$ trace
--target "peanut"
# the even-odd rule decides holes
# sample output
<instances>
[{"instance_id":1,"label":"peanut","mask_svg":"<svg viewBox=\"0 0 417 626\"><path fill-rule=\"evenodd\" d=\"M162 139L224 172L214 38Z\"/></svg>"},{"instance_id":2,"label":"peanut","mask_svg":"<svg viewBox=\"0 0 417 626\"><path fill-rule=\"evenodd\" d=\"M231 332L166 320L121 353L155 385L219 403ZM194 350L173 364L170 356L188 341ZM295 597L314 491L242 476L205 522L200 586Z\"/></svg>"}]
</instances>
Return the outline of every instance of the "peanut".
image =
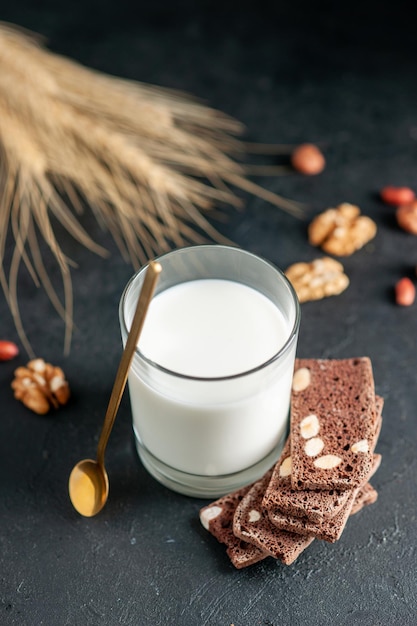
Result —
<instances>
[{"instance_id":1,"label":"peanut","mask_svg":"<svg viewBox=\"0 0 417 626\"><path fill-rule=\"evenodd\" d=\"M398 305L403 306L409 306L413 304L415 299L415 286L409 277L404 277L398 281L395 286L395 300Z\"/></svg>"},{"instance_id":2,"label":"peanut","mask_svg":"<svg viewBox=\"0 0 417 626\"><path fill-rule=\"evenodd\" d=\"M417 200L408 204L404 204L399 206L396 211L396 217L398 225L404 230L412 234L417 235Z\"/></svg>"},{"instance_id":3,"label":"peanut","mask_svg":"<svg viewBox=\"0 0 417 626\"><path fill-rule=\"evenodd\" d=\"M10 341L4 340L0 340L0 361L4 361L13 359L19 354L19 350L16 344Z\"/></svg>"},{"instance_id":4,"label":"peanut","mask_svg":"<svg viewBox=\"0 0 417 626\"><path fill-rule=\"evenodd\" d=\"M315 414L310 414L301 420L300 425L300 432L301 436L305 439L309 439L314 437L319 433L320 427L319 420Z\"/></svg>"},{"instance_id":5,"label":"peanut","mask_svg":"<svg viewBox=\"0 0 417 626\"><path fill-rule=\"evenodd\" d=\"M325 158L321 151L313 144L306 143L299 146L294 150L291 156L291 162L294 169L303 174L308 175L315 175L321 173L325 167Z\"/></svg>"},{"instance_id":6,"label":"peanut","mask_svg":"<svg viewBox=\"0 0 417 626\"><path fill-rule=\"evenodd\" d=\"M363 440L358 441L351 445L351 451L356 454L357 453L368 453L369 451L369 445L367 440L363 438Z\"/></svg>"},{"instance_id":7,"label":"peanut","mask_svg":"<svg viewBox=\"0 0 417 626\"><path fill-rule=\"evenodd\" d=\"M323 440L319 437L314 437L306 441L304 448L306 455L311 457L316 456L322 452L324 445Z\"/></svg>"},{"instance_id":8,"label":"peanut","mask_svg":"<svg viewBox=\"0 0 417 626\"><path fill-rule=\"evenodd\" d=\"M408 187L404 187L386 186L381 190L380 195L382 200L387 204L396 206L409 204L415 200L415 194L413 190Z\"/></svg>"},{"instance_id":9,"label":"peanut","mask_svg":"<svg viewBox=\"0 0 417 626\"><path fill-rule=\"evenodd\" d=\"M292 471L292 461L291 456L290 456L284 459L279 468L279 474L282 478L290 476Z\"/></svg>"},{"instance_id":10,"label":"peanut","mask_svg":"<svg viewBox=\"0 0 417 626\"><path fill-rule=\"evenodd\" d=\"M296 392L303 391L309 386L311 381L311 376L309 368L300 368L295 371L293 378L292 385L292 390Z\"/></svg>"},{"instance_id":11,"label":"peanut","mask_svg":"<svg viewBox=\"0 0 417 626\"><path fill-rule=\"evenodd\" d=\"M337 456L332 454L328 454L315 459L314 464L317 468L324 469L332 469L336 467L341 463L342 459Z\"/></svg>"}]
</instances>

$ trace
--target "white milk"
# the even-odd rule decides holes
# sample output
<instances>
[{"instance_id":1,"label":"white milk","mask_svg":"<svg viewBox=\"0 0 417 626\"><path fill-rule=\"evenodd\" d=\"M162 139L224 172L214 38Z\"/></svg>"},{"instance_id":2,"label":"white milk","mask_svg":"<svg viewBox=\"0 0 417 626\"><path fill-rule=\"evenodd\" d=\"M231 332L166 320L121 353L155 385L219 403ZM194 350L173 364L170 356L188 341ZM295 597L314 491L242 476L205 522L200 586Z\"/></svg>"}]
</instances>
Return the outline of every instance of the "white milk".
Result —
<instances>
[{"instance_id":1,"label":"white milk","mask_svg":"<svg viewBox=\"0 0 417 626\"><path fill-rule=\"evenodd\" d=\"M260 366L274 356L287 339L289 331L281 313L271 301L258 291L240 283L217 279L202 279L183 283L162 292L151 303L138 347L144 355L161 366L181 374L194 377L210 377L233 376Z\"/></svg>"},{"instance_id":2,"label":"white milk","mask_svg":"<svg viewBox=\"0 0 417 626\"><path fill-rule=\"evenodd\" d=\"M167 289L156 296L151 303L139 343L140 351L149 359L169 372L153 366L142 359L135 359L129 377L129 387L135 431L141 445L159 460L180 471L203 476L219 476L241 471L260 461L281 442L287 430L290 392L296 341L285 356L256 371L274 356L287 341L293 326L266 296L243 284L222 279L202 279L183 283Z\"/></svg>"}]
</instances>

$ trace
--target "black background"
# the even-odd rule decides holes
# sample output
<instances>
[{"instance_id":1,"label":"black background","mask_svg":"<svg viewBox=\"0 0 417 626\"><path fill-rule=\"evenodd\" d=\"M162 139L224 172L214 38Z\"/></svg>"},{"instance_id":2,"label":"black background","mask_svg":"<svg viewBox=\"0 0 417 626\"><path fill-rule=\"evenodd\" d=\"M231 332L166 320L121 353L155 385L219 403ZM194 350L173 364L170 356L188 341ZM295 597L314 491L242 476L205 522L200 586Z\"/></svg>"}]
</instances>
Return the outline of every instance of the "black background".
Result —
<instances>
[{"instance_id":1,"label":"black background","mask_svg":"<svg viewBox=\"0 0 417 626\"><path fill-rule=\"evenodd\" d=\"M366 355L372 358L377 392L385 398L383 430L377 447L384 460L372 482L379 492L378 502L352 518L335 546L317 541L289 568L269 559L245 571L234 570L220 545L199 526L198 513L203 501L180 496L159 485L144 471L134 451L127 395L123 401L106 456L111 492L107 506L97 518L83 519L72 509L67 492L67 478L75 461L93 455L121 351L117 309L120 295L133 269L121 259L111 239L88 212L81 220L93 237L112 252L108 260L94 256L60 232L62 246L79 264L73 271L76 331L69 357L62 356L63 328L43 294L23 271L18 291L26 328L38 356L63 367L71 385L72 400L64 410L46 417L37 417L13 399L10 384L14 368L27 360L23 350L15 361L0 364L0 623L10 625L50 626L129 625L262 626L295 625L407 625L416 624L416 428L417 380L416 353L417 305L402 309L394 304L393 285L402 275L413 275L417 260L416 238L397 228L392 208L382 204L377 193L386 184L417 186L417 83L413 3L275 3L153 2L148 4L121 2L25 2L18 0L0 8L0 18L44 34L50 49L107 73L189 92L246 124L248 141L293 144L308 141L319 143L326 153L327 168L320 176L307 178L295 173L258 180L266 188L308 205L306 220L299 220L257 198L238 192L246 204L242 213L226 208L227 222L217 226L238 245L266 257L284 270L290 263L316 258L319 253L307 243L306 226L313 214L345 201L357 204L378 223L378 235L368 246L343 261L352 284L341 296L303 305L298 356L338 358ZM0 337L19 342L4 296L0 297ZM47 268L56 281L60 278L50 258Z\"/></svg>"}]
</instances>

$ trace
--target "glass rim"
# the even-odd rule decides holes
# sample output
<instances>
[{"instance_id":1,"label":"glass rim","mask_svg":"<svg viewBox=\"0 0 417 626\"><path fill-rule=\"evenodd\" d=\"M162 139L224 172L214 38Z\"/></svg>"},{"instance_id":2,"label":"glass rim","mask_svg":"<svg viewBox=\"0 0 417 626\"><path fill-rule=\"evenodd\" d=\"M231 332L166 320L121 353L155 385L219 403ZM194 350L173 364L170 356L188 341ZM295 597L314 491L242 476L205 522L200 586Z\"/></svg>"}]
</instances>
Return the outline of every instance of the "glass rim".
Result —
<instances>
[{"instance_id":1,"label":"glass rim","mask_svg":"<svg viewBox=\"0 0 417 626\"><path fill-rule=\"evenodd\" d=\"M290 293L295 310L294 322L286 340L282 346L268 359L255 367L233 374L222 376L199 377L186 374L172 370L161 365L143 354L137 345L134 355L151 367L167 375L179 378L185 380L189 380L199 382L219 382L237 379L252 375L266 368L281 358L281 356L288 352L297 336L300 324L301 312L300 302L293 286L283 271L270 261L259 255L248 251L237 246L218 244L199 244L175 249L158 256L153 260L163 263L164 258L183 251L206 248L217 249L234 250L241 254L244 254L264 263L270 267L281 279ZM122 333L127 336L129 331L127 327L125 316L125 307L129 293L134 283L141 275L145 273L150 262L150 260L131 276L124 289L121 296L119 306L119 317Z\"/></svg>"}]
</instances>

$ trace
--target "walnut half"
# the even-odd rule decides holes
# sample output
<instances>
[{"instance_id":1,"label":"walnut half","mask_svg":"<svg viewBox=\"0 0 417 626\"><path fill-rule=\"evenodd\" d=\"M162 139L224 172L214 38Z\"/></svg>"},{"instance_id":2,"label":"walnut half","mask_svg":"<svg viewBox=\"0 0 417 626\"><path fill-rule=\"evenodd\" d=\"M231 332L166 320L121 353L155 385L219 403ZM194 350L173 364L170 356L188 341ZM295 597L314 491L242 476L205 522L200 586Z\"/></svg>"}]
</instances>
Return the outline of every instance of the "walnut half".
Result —
<instances>
[{"instance_id":1,"label":"walnut half","mask_svg":"<svg viewBox=\"0 0 417 626\"><path fill-rule=\"evenodd\" d=\"M69 386L62 369L45 362L43 359L37 358L29 362L26 367L20 367L15 370L15 377L11 384L11 386L14 391L14 397L22 402L28 408L38 414L42 415L48 413L51 407L56 409L68 402L70 395L70 391Z\"/></svg>"},{"instance_id":2,"label":"walnut half","mask_svg":"<svg viewBox=\"0 0 417 626\"><path fill-rule=\"evenodd\" d=\"M308 228L308 236L310 244L314 246L320 246L327 254L331 254L335 256L349 256L358 250L375 237L377 230L375 222L370 218L361 214L359 207L348 203L342 203L335 208L331 208L316 216L310 224Z\"/></svg>"},{"instance_id":3,"label":"walnut half","mask_svg":"<svg viewBox=\"0 0 417 626\"><path fill-rule=\"evenodd\" d=\"M342 293L349 286L349 278L344 272L344 268L341 263L330 257L324 257L315 260L309 263L303 262L295 263L286 269L285 274L292 284L301 303L313 300L318 300L322 298Z\"/></svg>"}]
</instances>

